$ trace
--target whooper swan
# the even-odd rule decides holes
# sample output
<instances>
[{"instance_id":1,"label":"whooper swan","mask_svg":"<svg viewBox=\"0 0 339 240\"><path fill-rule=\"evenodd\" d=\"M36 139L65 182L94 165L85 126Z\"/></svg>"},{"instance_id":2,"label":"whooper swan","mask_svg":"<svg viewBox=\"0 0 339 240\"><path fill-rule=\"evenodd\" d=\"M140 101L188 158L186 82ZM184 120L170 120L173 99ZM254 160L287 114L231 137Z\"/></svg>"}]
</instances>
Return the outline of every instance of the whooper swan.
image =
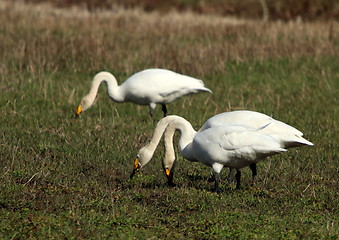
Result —
<instances>
[{"instance_id":1,"label":"whooper swan","mask_svg":"<svg viewBox=\"0 0 339 240\"><path fill-rule=\"evenodd\" d=\"M219 174L223 167L227 167L237 169L236 179L238 189L240 186L240 168L242 168L258 162L268 156L287 151L286 149L282 148L278 140L270 136L261 133L254 129L247 129L242 126L223 126L213 127L197 133L189 122L183 118L178 116L173 115L164 118L158 122L152 138L149 144L140 150L134 164L134 170L130 177L150 160L158 144L165 129L175 129L180 131L181 135L179 141L179 151L182 156L189 161L202 163L213 168L214 176L214 191L219 191ZM165 139L167 142L171 140Z\"/></svg>"},{"instance_id":2,"label":"whooper swan","mask_svg":"<svg viewBox=\"0 0 339 240\"><path fill-rule=\"evenodd\" d=\"M185 95L197 93L203 91L211 93L211 90L205 87L203 81L198 79L177 73L169 70L161 69L147 69L136 73L131 76L123 83L119 87L115 77L111 73L103 71L96 74L92 82L91 88L88 94L84 97L82 99L77 109L76 115L79 116L84 111L85 111L91 107L96 97L99 86L102 82L106 82L107 85L108 95L112 100L119 103L122 102L131 102L140 105L149 105L150 109L150 115L152 116L157 103L161 105L165 117L167 114L167 109L166 104L167 104Z\"/></svg>"},{"instance_id":3,"label":"whooper swan","mask_svg":"<svg viewBox=\"0 0 339 240\"><path fill-rule=\"evenodd\" d=\"M287 149L285 148L297 147L307 145L312 146L313 144L304 138L302 132L280 121L274 119L264 114L257 112L243 110L241 111L226 112L214 116L207 120L204 125L200 128L199 133L209 128L224 125L228 126L229 131L236 127L240 130L240 127L245 130L256 129L261 133L275 138L279 142L281 147ZM173 176L175 159L175 155L173 147L173 136L175 129L171 128L159 127L168 124L169 119L164 119L158 123L157 131L163 133L165 130L165 153L163 159L163 165L168 181L169 185L174 185L173 180ZM249 165L252 171L253 179L256 175L256 163ZM230 182L233 178L234 169L231 169L228 179ZM142 166L146 165L149 162L145 160ZM149 158L150 160L155 150L155 147ZM192 136L193 138L196 134L195 132Z\"/></svg>"}]
</instances>

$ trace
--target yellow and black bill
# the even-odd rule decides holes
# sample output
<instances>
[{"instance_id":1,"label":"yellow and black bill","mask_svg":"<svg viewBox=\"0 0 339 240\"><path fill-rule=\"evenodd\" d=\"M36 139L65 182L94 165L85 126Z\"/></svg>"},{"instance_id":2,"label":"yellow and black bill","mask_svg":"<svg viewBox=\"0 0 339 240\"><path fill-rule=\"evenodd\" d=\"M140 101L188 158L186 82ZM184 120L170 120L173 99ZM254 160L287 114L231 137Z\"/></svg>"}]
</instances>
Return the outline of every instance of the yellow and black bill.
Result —
<instances>
[{"instance_id":1,"label":"yellow and black bill","mask_svg":"<svg viewBox=\"0 0 339 240\"><path fill-rule=\"evenodd\" d=\"M165 168L165 172L167 179L168 185L171 186L176 186L176 185L173 181L173 172L167 168Z\"/></svg>"},{"instance_id":2,"label":"yellow and black bill","mask_svg":"<svg viewBox=\"0 0 339 240\"><path fill-rule=\"evenodd\" d=\"M80 104L77 108L76 115L76 117L80 116L80 114L81 114L83 110L82 111L82 107Z\"/></svg>"},{"instance_id":3,"label":"yellow and black bill","mask_svg":"<svg viewBox=\"0 0 339 240\"><path fill-rule=\"evenodd\" d=\"M130 176L130 178L133 178L136 173L140 170L141 166L140 162L139 161L138 157L137 157L134 163L134 165L133 170Z\"/></svg>"}]
</instances>

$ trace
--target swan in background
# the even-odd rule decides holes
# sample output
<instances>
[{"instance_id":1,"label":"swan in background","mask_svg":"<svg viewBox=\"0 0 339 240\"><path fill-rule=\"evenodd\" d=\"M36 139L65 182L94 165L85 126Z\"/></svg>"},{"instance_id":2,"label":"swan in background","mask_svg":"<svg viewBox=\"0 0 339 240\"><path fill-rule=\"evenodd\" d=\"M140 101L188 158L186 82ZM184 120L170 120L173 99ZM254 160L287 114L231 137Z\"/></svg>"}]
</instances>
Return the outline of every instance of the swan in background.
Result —
<instances>
[{"instance_id":1,"label":"swan in background","mask_svg":"<svg viewBox=\"0 0 339 240\"><path fill-rule=\"evenodd\" d=\"M169 70L161 69L147 69L136 73L131 76L123 83L119 87L115 77L111 73L103 71L95 75L89 93L84 97L82 99L77 109L76 115L79 116L84 111L85 111L91 107L96 97L99 86L102 82L106 82L107 85L108 95L112 100L119 103L124 102L131 102L140 105L149 105L150 109L150 115L152 116L157 103L161 105L165 117L167 114L167 109L166 104L167 104L185 95L197 93L202 91L211 93L211 90L205 87L203 81L198 79L177 73Z\"/></svg>"},{"instance_id":2,"label":"swan in background","mask_svg":"<svg viewBox=\"0 0 339 240\"><path fill-rule=\"evenodd\" d=\"M214 174L214 191L219 191L219 175L223 167L227 167L237 169L236 179L237 181L237 188L239 188L241 175L240 168L242 168L258 162L268 156L288 151L282 147L278 140L270 136L261 133L255 129L249 129L243 126L235 125L223 125L216 127L212 127L197 133L189 122L183 118L178 116L173 115L164 118L159 121L153 134L151 141L144 148L140 149L134 164L134 169L131 175L132 178L138 170L149 162L165 130L171 133L178 129L181 134L179 141L179 153L186 159L193 162L200 162L205 165L212 167ZM172 139L165 139L168 144Z\"/></svg>"},{"instance_id":3,"label":"swan in background","mask_svg":"<svg viewBox=\"0 0 339 240\"><path fill-rule=\"evenodd\" d=\"M207 120L197 133L199 133L209 128L224 125L228 125L230 130L235 124L240 129L240 125L244 130L257 129L258 132L271 136L278 140L282 148L288 148L306 145L313 146L313 144L304 138L302 132L280 121L274 119L264 114L256 112L243 110L241 111L226 112L214 116ZM165 142L164 140L165 148L165 153L162 163L169 185L175 185L173 182L173 176L175 161L175 154L173 146L173 137L175 129L167 128L164 134ZM252 177L255 178L257 173L256 168L256 163L249 165L252 171ZM231 182L233 178L234 169L231 168L228 178L229 182ZM170 120L163 118L165 119L160 120L158 124L160 126L162 122L166 123ZM148 163L148 161L144 161L142 166ZM161 133L163 133L164 128L162 128ZM150 155L149 160L151 159L152 155ZM193 137L197 134L196 132ZM160 142L161 135L159 139ZM155 147L153 151L155 151Z\"/></svg>"}]
</instances>

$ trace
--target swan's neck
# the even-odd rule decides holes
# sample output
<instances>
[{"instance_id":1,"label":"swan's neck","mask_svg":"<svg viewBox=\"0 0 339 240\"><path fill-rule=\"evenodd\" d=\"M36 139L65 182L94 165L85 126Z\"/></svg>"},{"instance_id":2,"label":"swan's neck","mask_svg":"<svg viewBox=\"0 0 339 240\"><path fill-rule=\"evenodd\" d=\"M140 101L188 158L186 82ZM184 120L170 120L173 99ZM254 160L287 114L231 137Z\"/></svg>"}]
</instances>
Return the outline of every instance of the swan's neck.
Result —
<instances>
[{"instance_id":1,"label":"swan's neck","mask_svg":"<svg viewBox=\"0 0 339 240\"><path fill-rule=\"evenodd\" d=\"M173 143L173 139L176 129L173 127L167 127L164 134L164 143L165 151L163 161L163 168L171 170L173 166L175 159L175 152Z\"/></svg>"},{"instance_id":2,"label":"swan's neck","mask_svg":"<svg viewBox=\"0 0 339 240\"><path fill-rule=\"evenodd\" d=\"M196 134L196 132L193 128L191 124L186 120L182 118L180 118L169 123L169 125L166 131L173 132L172 136L173 135L175 130L179 130L181 134L181 136L179 140L179 144L178 145L180 153L186 158L185 155L185 150L192 141ZM171 140L172 142L173 136L170 140L170 138L165 138L165 142Z\"/></svg>"},{"instance_id":3,"label":"swan's neck","mask_svg":"<svg viewBox=\"0 0 339 240\"><path fill-rule=\"evenodd\" d=\"M165 130L171 121L181 117L175 116L167 116L159 121L157 124L152 137L149 143L139 151L140 162L142 166L145 166L151 159L158 145Z\"/></svg>"},{"instance_id":4,"label":"swan's neck","mask_svg":"<svg viewBox=\"0 0 339 240\"><path fill-rule=\"evenodd\" d=\"M145 148L146 148L153 154L160 141L163 134L168 124L169 119L165 118L163 118L163 119L159 121L153 133L152 139L151 140L147 145Z\"/></svg>"},{"instance_id":5,"label":"swan's neck","mask_svg":"<svg viewBox=\"0 0 339 240\"><path fill-rule=\"evenodd\" d=\"M108 72L101 72L97 74L96 75L93 80L92 83L90 91L87 96L92 100L94 101L95 98L97 94L98 90L99 87L102 82L106 82L107 86L107 90L109 97L113 100L117 102L123 102L124 100L124 96L120 89L120 87L118 86L116 78L110 73Z\"/></svg>"}]
</instances>

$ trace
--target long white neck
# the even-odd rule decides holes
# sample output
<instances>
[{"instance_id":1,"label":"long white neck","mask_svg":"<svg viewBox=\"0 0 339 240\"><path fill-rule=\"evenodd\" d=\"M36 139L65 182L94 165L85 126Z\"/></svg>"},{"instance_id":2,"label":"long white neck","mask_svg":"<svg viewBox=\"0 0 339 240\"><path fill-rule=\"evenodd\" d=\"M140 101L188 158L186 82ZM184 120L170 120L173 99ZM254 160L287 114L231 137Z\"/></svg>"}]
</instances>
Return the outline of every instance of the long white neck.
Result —
<instances>
[{"instance_id":1,"label":"long white neck","mask_svg":"<svg viewBox=\"0 0 339 240\"><path fill-rule=\"evenodd\" d=\"M107 90L109 97L113 100L117 102L123 102L124 100L124 95L120 90L116 79L111 73L103 71L96 74L92 82L91 88L89 92L86 96L87 100L92 103L93 103L97 94L99 86L103 81L106 82L107 86Z\"/></svg>"},{"instance_id":2,"label":"long white neck","mask_svg":"<svg viewBox=\"0 0 339 240\"><path fill-rule=\"evenodd\" d=\"M186 150L189 144L192 143L193 139L197 133L189 122L183 118L180 117L175 120L170 122L166 130L165 139L164 138L165 142L166 151L172 151L174 155L173 142L173 135L175 131L175 130L179 130L181 134L179 141L178 147L180 152L182 156L189 159L188 153Z\"/></svg>"},{"instance_id":3,"label":"long white neck","mask_svg":"<svg viewBox=\"0 0 339 240\"><path fill-rule=\"evenodd\" d=\"M145 166L151 159L161 139L161 138L165 131L167 127L171 122L180 119L184 119L182 118L174 115L170 115L160 120L157 124L152 137L150 141L146 146L141 149L140 150L138 154L140 159L139 160L142 166ZM174 133L173 131L172 138Z\"/></svg>"},{"instance_id":4,"label":"long white neck","mask_svg":"<svg viewBox=\"0 0 339 240\"><path fill-rule=\"evenodd\" d=\"M174 148L173 139L176 129L174 127L168 126L165 131L164 134L164 143L165 151L162 164L163 164L163 168L171 170L174 164L175 160L175 152Z\"/></svg>"}]
</instances>

